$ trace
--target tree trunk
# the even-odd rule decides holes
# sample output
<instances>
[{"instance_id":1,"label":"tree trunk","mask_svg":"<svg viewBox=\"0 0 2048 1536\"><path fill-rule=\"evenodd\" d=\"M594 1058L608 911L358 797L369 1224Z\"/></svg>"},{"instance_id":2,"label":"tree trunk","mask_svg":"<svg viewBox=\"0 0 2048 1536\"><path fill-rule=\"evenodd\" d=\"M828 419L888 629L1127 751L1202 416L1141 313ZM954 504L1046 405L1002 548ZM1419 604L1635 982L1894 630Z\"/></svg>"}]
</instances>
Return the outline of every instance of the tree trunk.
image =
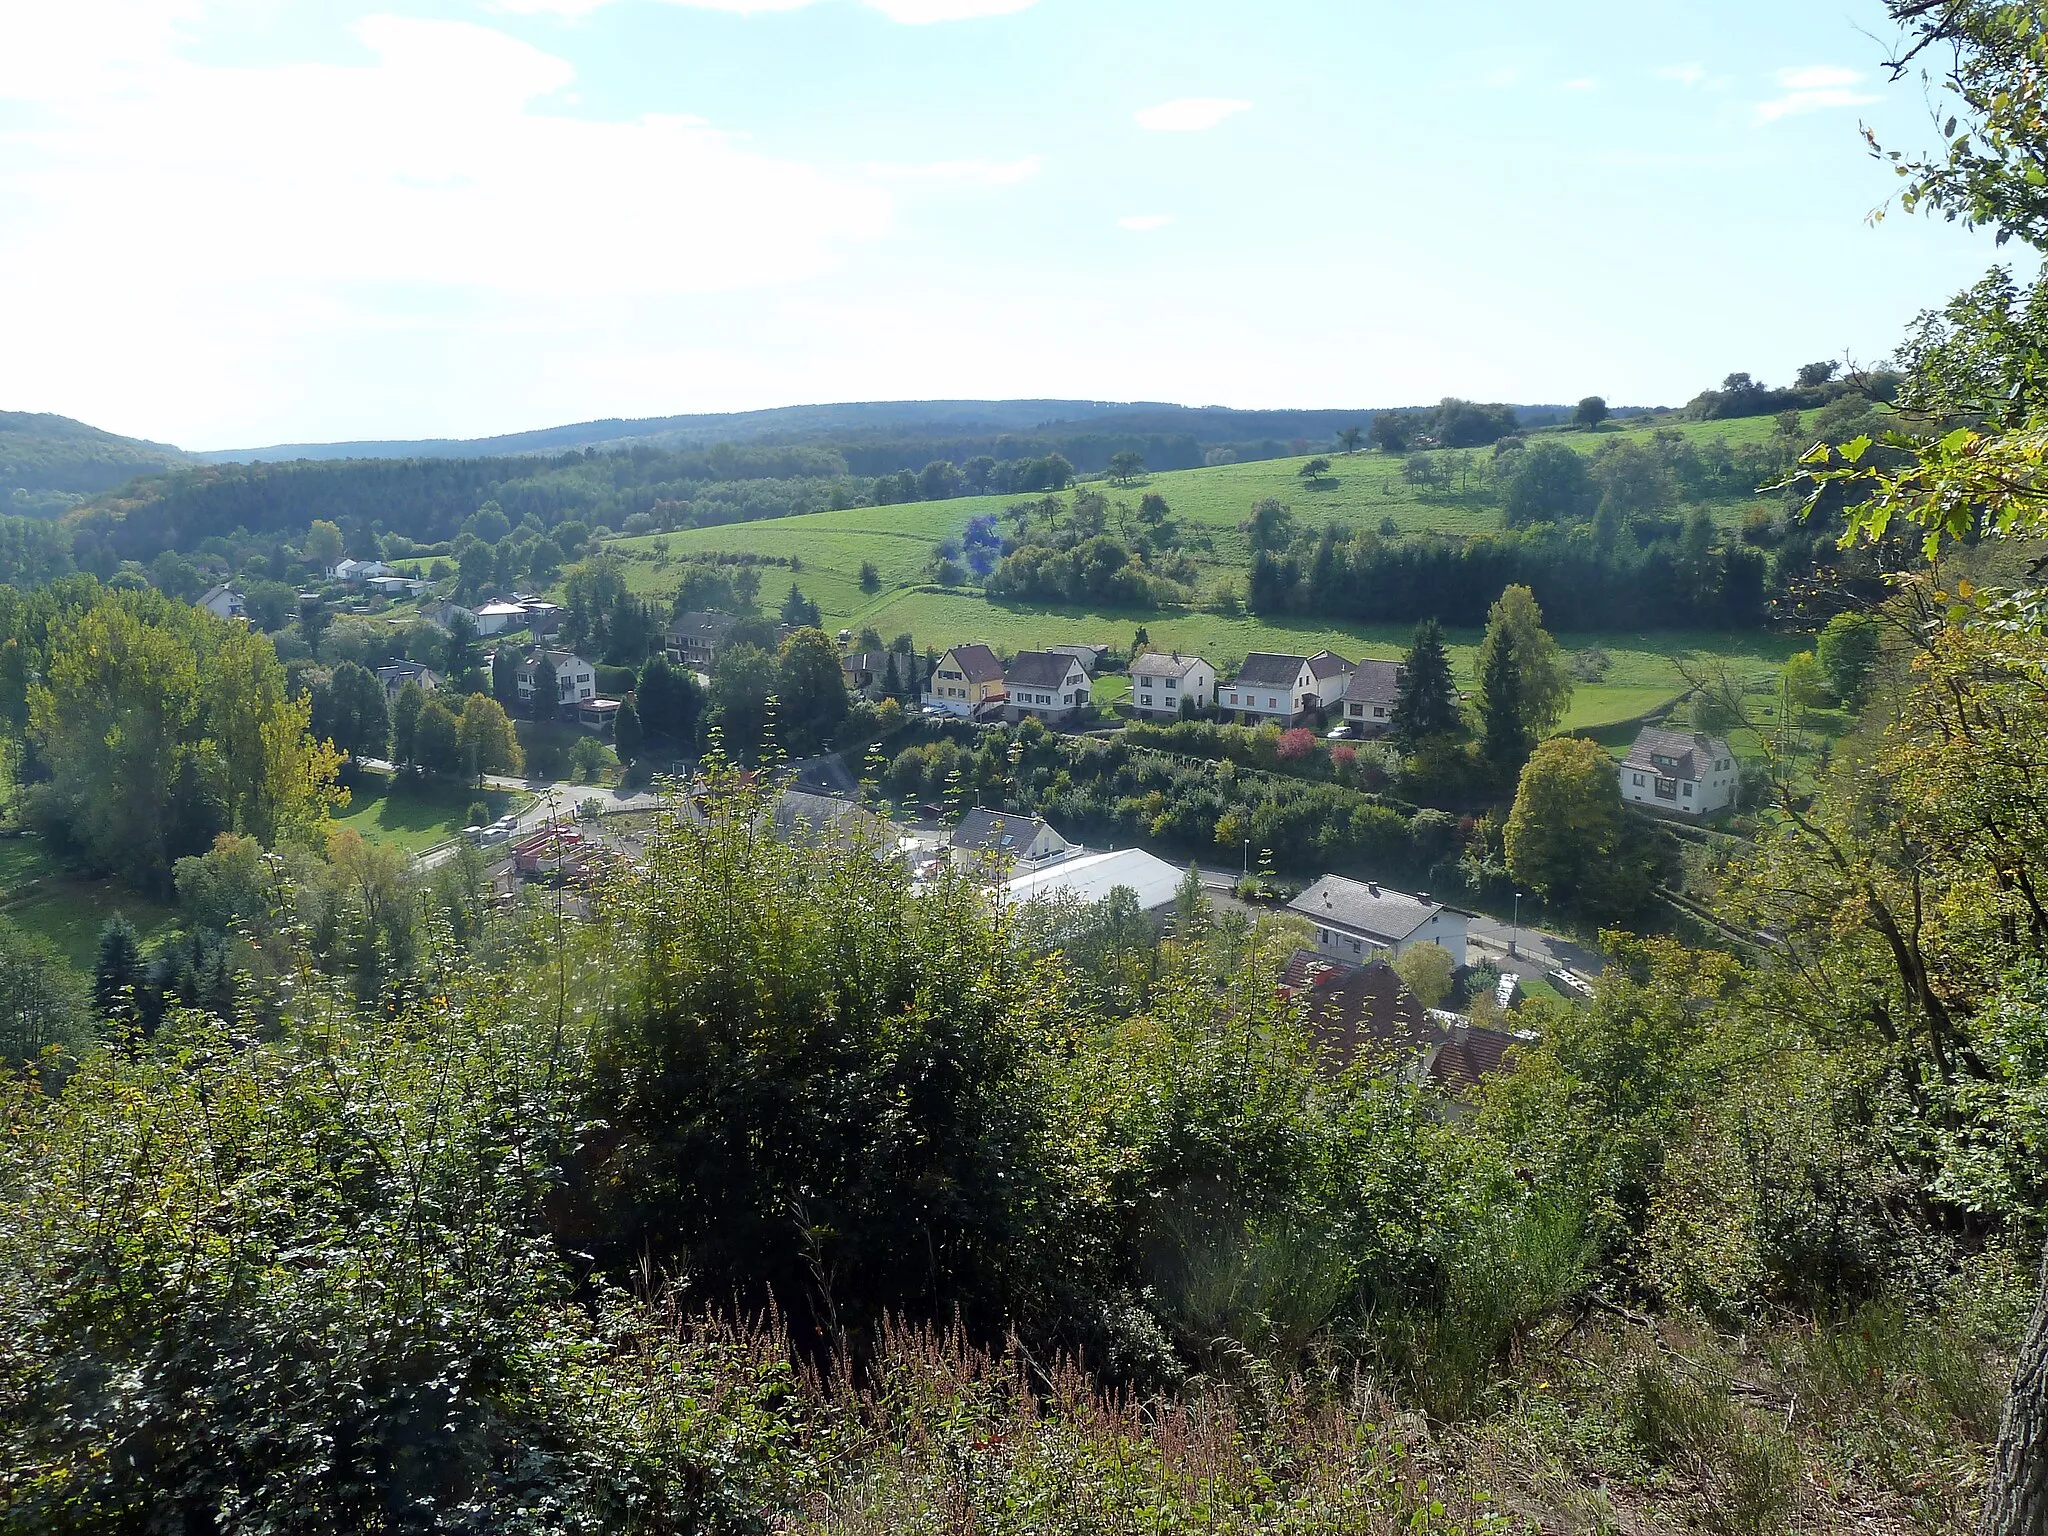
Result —
<instances>
[{"instance_id":1,"label":"tree trunk","mask_svg":"<svg viewBox=\"0 0 2048 1536\"><path fill-rule=\"evenodd\" d=\"M2048 1536L2048 1252L2044 1252L2042 1291L2020 1351L2015 1378L2007 1403L1994 1453L1992 1473L1980 1527L1980 1536Z\"/></svg>"}]
</instances>

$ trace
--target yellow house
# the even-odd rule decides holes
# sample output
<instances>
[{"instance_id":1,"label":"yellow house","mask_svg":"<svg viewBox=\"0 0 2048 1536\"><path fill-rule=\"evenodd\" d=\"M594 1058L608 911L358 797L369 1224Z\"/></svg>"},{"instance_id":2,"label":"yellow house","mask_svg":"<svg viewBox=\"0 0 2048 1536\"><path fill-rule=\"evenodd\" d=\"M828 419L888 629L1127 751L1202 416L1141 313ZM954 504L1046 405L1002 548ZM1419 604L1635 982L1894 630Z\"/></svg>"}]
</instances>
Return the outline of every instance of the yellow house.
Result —
<instances>
[{"instance_id":1,"label":"yellow house","mask_svg":"<svg viewBox=\"0 0 2048 1536\"><path fill-rule=\"evenodd\" d=\"M1002 663L988 646L980 643L951 648L940 657L932 673L923 697L925 704L962 717L971 716L979 706L991 700L1001 700L1007 697Z\"/></svg>"}]
</instances>

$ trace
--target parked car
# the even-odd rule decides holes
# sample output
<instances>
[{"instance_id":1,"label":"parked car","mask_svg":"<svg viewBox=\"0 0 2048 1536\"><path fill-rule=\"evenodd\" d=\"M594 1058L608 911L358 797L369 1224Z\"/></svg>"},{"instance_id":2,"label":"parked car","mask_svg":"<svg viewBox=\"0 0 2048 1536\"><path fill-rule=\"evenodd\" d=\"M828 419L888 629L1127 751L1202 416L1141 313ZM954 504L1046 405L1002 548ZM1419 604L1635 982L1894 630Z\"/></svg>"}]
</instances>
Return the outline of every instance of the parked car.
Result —
<instances>
[{"instance_id":1,"label":"parked car","mask_svg":"<svg viewBox=\"0 0 2048 1536\"><path fill-rule=\"evenodd\" d=\"M1353 728L1349 725L1339 725L1329 730L1326 734L1326 740L1338 741L1351 739L1354 734Z\"/></svg>"}]
</instances>

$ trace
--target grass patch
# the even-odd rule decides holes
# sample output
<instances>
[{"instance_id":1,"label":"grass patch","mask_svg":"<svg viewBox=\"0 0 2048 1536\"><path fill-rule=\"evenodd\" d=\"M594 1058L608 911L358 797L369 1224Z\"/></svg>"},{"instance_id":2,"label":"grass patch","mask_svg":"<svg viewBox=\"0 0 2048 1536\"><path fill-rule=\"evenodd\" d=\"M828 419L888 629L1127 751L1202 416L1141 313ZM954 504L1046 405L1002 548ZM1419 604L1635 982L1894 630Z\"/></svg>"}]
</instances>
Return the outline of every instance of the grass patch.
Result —
<instances>
[{"instance_id":1,"label":"grass patch","mask_svg":"<svg viewBox=\"0 0 2048 1536\"><path fill-rule=\"evenodd\" d=\"M48 940L83 974L91 972L101 928L116 913L126 916L146 943L173 921L174 908L132 891L116 879L82 877L59 866L35 836L0 839L0 913L28 932Z\"/></svg>"},{"instance_id":2,"label":"grass patch","mask_svg":"<svg viewBox=\"0 0 2048 1536\"><path fill-rule=\"evenodd\" d=\"M487 805L493 818L525 810L534 797L522 792L479 790L437 779L392 781L385 775L360 771L350 778L351 802L346 815L336 818L335 825L357 833L371 843L415 854L458 835L469 824L468 807L480 801Z\"/></svg>"}]
</instances>

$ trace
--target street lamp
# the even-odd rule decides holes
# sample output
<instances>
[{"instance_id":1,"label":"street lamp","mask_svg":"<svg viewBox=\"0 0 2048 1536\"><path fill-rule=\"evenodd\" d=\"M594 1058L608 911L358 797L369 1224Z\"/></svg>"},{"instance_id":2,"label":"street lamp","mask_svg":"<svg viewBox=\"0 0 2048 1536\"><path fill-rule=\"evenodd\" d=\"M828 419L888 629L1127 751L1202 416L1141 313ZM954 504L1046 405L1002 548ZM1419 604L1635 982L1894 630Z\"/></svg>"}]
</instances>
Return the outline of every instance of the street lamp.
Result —
<instances>
[{"instance_id":1,"label":"street lamp","mask_svg":"<svg viewBox=\"0 0 2048 1536\"><path fill-rule=\"evenodd\" d=\"M1509 950L1510 957L1516 957L1519 932L1519 904L1523 894L1517 890L1514 894L1514 919Z\"/></svg>"},{"instance_id":2,"label":"street lamp","mask_svg":"<svg viewBox=\"0 0 2048 1536\"><path fill-rule=\"evenodd\" d=\"M1247 836L1243 841L1243 847L1241 869L1241 879L1248 878L1249 868L1249 846L1250 840Z\"/></svg>"}]
</instances>

